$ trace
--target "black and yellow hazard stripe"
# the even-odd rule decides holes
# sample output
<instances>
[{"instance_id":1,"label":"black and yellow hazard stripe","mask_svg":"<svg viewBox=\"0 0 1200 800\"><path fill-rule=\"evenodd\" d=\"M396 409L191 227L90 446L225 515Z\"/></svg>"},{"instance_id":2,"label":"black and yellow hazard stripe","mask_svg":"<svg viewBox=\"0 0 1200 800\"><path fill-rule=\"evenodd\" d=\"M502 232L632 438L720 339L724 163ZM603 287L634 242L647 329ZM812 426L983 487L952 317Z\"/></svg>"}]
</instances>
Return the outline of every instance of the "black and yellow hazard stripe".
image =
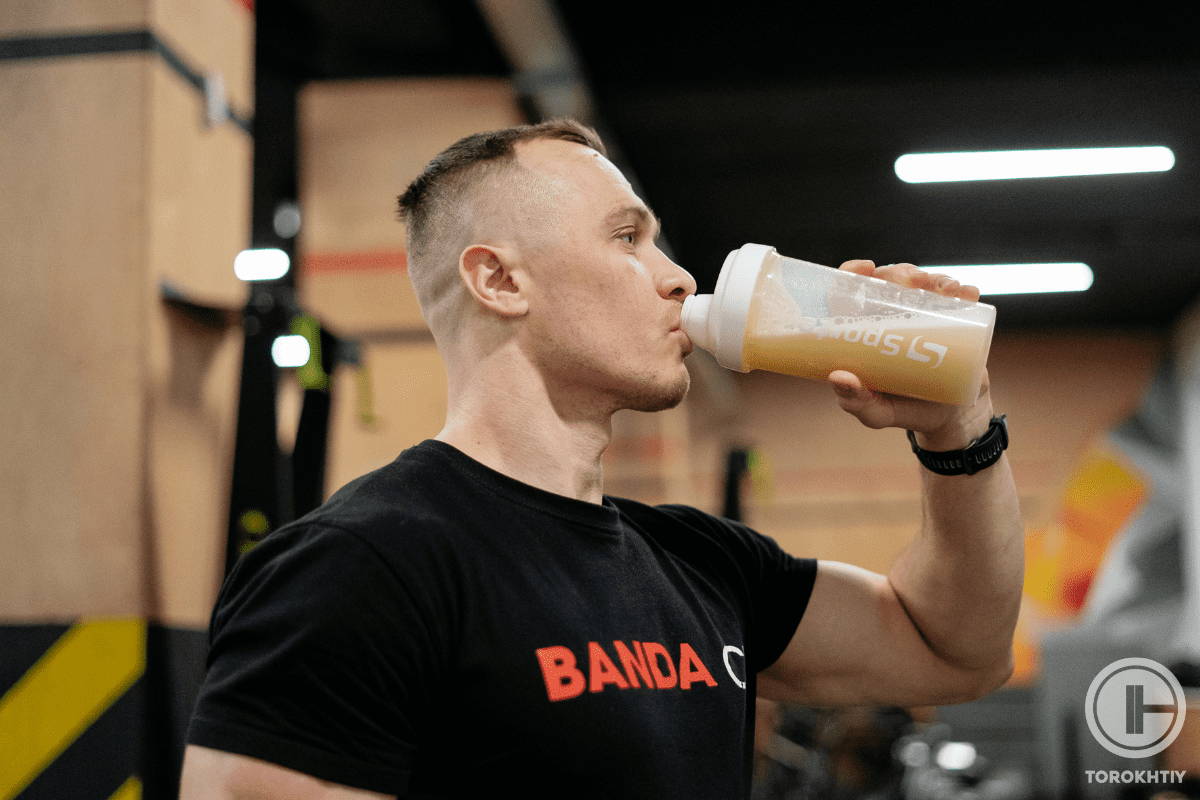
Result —
<instances>
[{"instance_id":1,"label":"black and yellow hazard stripe","mask_svg":"<svg viewBox=\"0 0 1200 800\"><path fill-rule=\"evenodd\" d=\"M6 800L20 796L133 686L145 671L146 622L140 619L94 619L72 625L0 696L0 749L5 753L0 762L0 798ZM126 771L122 781L103 797L115 795L125 800L142 797L139 782ZM136 769L136 747L128 767Z\"/></svg>"},{"instance_id":2,"label":"black and yellow hazard stripe","mask_svg":"<svg viewBox=\"0 0 1200 800\"><path fill-rule=\"evenodd\" d=\"M204 668L205 632L168 628L137 619L86 619L71 625L0 626L0 800L74 799L135 800L176 797L184 730Z\"/></svg>"}]
</instances>

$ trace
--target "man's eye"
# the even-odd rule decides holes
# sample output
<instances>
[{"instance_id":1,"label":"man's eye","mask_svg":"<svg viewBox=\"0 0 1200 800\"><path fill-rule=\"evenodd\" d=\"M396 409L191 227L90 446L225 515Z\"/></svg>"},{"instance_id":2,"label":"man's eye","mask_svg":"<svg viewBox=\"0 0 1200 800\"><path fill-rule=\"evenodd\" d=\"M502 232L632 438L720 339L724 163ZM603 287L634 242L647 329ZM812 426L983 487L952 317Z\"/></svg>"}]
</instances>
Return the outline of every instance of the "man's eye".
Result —
<instances>
[{"instance_id":1,"label":"man's eye","mask_svg":"<svg viewBox=\"0 0 1200 800\"><path fill-rule=\"evenodd\" d=\"M627 232L619 235L619 239L628 239L630 245L636 244L636 232L632 231Z\"/></svg>"}]
</instances>

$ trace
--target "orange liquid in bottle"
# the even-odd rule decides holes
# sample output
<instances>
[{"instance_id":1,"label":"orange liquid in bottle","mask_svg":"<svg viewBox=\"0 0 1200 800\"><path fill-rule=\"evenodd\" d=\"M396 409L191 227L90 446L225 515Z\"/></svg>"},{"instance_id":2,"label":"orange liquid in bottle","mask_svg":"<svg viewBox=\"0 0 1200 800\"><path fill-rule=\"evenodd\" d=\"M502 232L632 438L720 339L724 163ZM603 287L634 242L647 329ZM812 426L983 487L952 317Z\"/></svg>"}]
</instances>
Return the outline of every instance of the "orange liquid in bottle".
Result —
<instances>
[{"instance_id":1,"label":"orange liquid in bottle","mask_svg":"<svg viewBox=\"0 0 1200 800\"><path fill-rule=\"evenodd\" d=\"M852 372L873 390L945 403L966 404L974 401L990 341L989 327L965 324L938 324L937 320L912 314L856 319L848 317L815 320L767 318L761 311L762 304L755 300L748 319L743 354L745 367L824 381L832 370L840 369Z\"/></svg>"}]
</instances>

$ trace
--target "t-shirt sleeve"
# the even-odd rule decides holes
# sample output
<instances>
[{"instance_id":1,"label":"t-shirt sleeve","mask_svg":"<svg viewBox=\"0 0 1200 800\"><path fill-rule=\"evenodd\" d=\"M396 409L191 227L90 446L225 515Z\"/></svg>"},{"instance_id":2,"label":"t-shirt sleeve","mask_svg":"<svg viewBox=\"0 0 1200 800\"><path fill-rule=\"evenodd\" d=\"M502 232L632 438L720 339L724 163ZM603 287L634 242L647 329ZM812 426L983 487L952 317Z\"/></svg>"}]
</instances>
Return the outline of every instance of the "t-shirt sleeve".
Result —
<instances>
[{"instance_id":1,"label":"t-shirt sleeve","mask_svg":"<svg viewBox=\"0 0 1200 800\"><path fill-rule=\"evenodd\" d=\"M688 521L692 525L709 534L730 557L747 605L748 639L752 645L747 652L747 664L752 671L759 672L774 663L782 654L801 620L810 600L817 572L818 559L793 556L782 549L775 540L738 521L710 514L686 505L665 505L660 508Z\"/></svg>"},{"instance_id":2,"label":"t-shirt sleeve","mask_svg":"<svg viewBox=\"0 0 1200 800\"><path fill-rule=\"evenodd\" d=\"M367 790L403 795L407 788L421 731L429 714L428 698L436 694L437 675L444 674L445 636L434 629L435 613L416 580L400 574L355 533L335 528L311 526L301 531L278 531L242 558L222 589L212 618L208 670L187 735L190 743L261 759L333 782Z\"/></svg>"}]
</instances>

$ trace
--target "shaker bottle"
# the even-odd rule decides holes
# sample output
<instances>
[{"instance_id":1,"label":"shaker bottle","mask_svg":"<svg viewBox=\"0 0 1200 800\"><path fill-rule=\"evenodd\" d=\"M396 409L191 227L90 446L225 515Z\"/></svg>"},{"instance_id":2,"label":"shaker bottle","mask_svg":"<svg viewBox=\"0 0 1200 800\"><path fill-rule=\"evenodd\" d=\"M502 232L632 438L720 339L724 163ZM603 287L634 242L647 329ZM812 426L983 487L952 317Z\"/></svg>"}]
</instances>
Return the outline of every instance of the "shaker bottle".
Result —
<instances>
[{"instance_id":1,"label":"shaker bottle","mask_svg":"<svg viewBox=\"0 0 1200 800\"><path fill-rule=\"evenodd\" d=\"M711 352L722 366L743 372L759 369L825 381L832 370L846 370L856 374L869 389L957 405L971 404L978 395L995 322L995 306L966 301L780 255L773 247L748 243L727 256L712 295L687 296L682 309L682 328L694 344Z\"/></svg>"}]
</instances>

